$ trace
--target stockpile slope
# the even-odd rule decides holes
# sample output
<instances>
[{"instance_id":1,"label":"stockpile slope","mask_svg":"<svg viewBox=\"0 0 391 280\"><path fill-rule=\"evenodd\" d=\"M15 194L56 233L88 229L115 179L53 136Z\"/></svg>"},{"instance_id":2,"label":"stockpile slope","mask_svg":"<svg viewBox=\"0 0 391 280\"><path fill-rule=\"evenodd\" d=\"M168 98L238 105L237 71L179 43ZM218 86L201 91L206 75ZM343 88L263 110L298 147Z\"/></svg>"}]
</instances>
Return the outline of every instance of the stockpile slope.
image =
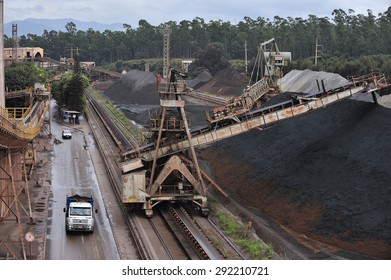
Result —
<instances>
[{"instance_id":1,"label":"stockpile slope","mask_svg":"<svg viewBox=\"0 0 391 280\"><path fill-rule=\"evenodd\" d=\"M239 96L243 93L243 89L248 85L248 79L242 74L234 70L230 69L225 69L217 73L209 80L203 85L197 89L197 91L207 93L214 95L225 96Z\"/></svg>"},{"instance_id":2,"label":"stockpile slope","mask_svg":"<svg viewBox=\"0 0 391 280\"><path fill-rule=\"evenodd\" d=\"M204 85L212 79L212 75L207 71L202 71L198 76L193 79L188 81L188 86L196 90L200 88L200 87Z\"/></svg>"},{"instance_id":3,"label":"stockpile slope","mask_svg":"<svg viewBox=\"0 0 391 280\"><path fill-rule=\"evenodd\" d=\"M349 84L349 81L338 74L334 73L319 71L314 71L307 69L305 70L293 70L289 72L283 77L278 82L283 92L292 92L309 94L310 93L316 93L323 92L322 83L325 87L326 91L341 87Z\"/></svg>"},{"instance_id":4,"label":"stockpile slope","mask_svg":"<svg viewBox=\"0 0 391 280\"><path fill-rule=\"evenodd\" d=\"M391 226L390 222L391 210L391 171L390 167L391 149L391 110L376 104L349 99L335 105L292 119L283 121L268 129L261 131L257 130L222 141L202 150L202 158L208 162L214 176L229 193L254 213L267 216L278 222L279 226L328 244L350 251L378 258L391 259Z\"/></svg>"},{"instance_id":5,"label":"stockpile slope","mask_svg":"<svg viewBox=\"0 0 391 280\"><path fill-rule=\"evenodd\" d=\"M156 78L155 73L136 70L131 70L125 74L117 81L110 86L104 93L112 101L117 104L160 105L158 93L157 95ZM201 72L198 76L191 80L187 80L188 86L202 92L216 95L233 96L240 96L248 82L244 76L236 71L232 70L223 70L212 76L207 72Z\"/></svg>"},{"instance_id":6,"label":"stockpile slope","mask_svg":"<svg viewBox=\"0 0 391 280\"><path fill-rule=\"evenodd\" d=\"M130 118L139 124L148 127L150 114L155 115L160 106L160 97L157 91L156 77L154 73L137 70L131 70L121 77L121 79L112 84L108 89L104 91L104 94ZM205 111L208 110L208 106L186 103L186 114L192 129L196 129L206 125ZM198 85L207 83L211 78L210 74L206 72L203 72L193 80L188 81L189 85L197 86Z\"/></svg>"},{"instance_id":7,"label":"stockpile slope","mask_svg":"<svg viewBox=\"0 0 391 280\"><path fill-rule=\"evenodd\" d=\"M155 73L136 70L131 70L125 74L117 81L110 86L104 93L110 100L117 104L139 104L144 105L146 104L159 105L160 99L159 95L157 93L157 89L156 78Z\"/></svg>"}]
</instances>

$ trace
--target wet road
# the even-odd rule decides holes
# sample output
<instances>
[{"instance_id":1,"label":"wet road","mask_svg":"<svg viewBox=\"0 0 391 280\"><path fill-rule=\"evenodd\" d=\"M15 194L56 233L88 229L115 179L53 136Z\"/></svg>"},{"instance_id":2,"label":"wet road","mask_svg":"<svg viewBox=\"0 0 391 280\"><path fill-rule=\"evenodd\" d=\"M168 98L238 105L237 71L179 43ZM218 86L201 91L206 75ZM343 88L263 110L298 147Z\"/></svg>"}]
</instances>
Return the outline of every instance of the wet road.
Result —
<instances>
[{"instance_id":1,"label":"wet road","mask_svg":"<svg viewBox=\"0 0 391 280\"><path fill-rule=\"evenodd\" d=\"M85 137L87 137L83 131L83 124L77 126L77 128L70 127L72 134L72 139L62 139L61 134L63 129L68 129L68 126L63 126L52 120L51 125L52 135L63 142L54 146L52 161L52 197L49 206L46 251L46 259L55 260L114 260L119 259L117 248L115 242L104 205L98 182ZM99 212L95 216L95 229L93 234L85 233L76 233L66 234L65 227L65 215L64 211L66 196L75 194L93 196L95 205ZM88 139L89 144L92 139Z\"/></svg>"}]
</instances>

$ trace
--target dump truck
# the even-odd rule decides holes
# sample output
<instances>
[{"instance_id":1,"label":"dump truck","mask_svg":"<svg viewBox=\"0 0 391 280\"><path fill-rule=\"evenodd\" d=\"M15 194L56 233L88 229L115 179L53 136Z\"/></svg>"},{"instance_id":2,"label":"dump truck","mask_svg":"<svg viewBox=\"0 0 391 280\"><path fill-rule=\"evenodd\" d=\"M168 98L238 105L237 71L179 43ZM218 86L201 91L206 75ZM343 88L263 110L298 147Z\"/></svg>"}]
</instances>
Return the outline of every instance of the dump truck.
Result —
<instances>
[{"instance_id":1,"label":"dump truck","mask_svg":"<svg viewBox=\"0 0 391 280\"><path fill-rule=\"evenodd\" d=\"M73 231L84 231L92 233L94 230L94 221L93 212L98 213L97 209L94 210L94 202L92 196L82 196L77 194L75 195L66 197L66 206L63 210L65 213L65 228L67 233Z\"/></svg>"}]
</instances>

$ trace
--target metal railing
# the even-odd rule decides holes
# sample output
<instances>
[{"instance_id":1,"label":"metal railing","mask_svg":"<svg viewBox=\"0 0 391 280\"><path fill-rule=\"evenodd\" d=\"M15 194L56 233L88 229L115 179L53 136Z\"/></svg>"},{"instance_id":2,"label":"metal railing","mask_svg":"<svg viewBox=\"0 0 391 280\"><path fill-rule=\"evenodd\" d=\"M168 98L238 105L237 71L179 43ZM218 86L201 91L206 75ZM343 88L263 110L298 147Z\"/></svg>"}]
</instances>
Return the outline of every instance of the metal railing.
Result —
<instances>
[{"instance_id":1,"label":"metal railing","mask_svg":"<svg viewBox=\"0 0 391 280\"><path fill-rule=\"evenodd\" d=\"M159 82L157 86L158 88L158 92L161 94L180 94L188 92L186 91L188 90L186 81L182 80L179 80L175 82L169 82L163 81Z\"/></svg>"},{"instance_id":2,"label":"metal railing","mask_svg":"<svg viewBox=\"0 0 391 280\"><path fill-rule=\"evenodd\" d=\"M43 124L46 113L49 107L49 100L35 102L33 106L28 107L16 108L0 108L0 127L1 133L6 133L8 136L8 138L14 138L19 141L26 141L26 144L37 136ZM14 141L7 141L7 144L0 143L2 147L3 146L8 145L12 145Z\"/></svg>"}]
</instances>

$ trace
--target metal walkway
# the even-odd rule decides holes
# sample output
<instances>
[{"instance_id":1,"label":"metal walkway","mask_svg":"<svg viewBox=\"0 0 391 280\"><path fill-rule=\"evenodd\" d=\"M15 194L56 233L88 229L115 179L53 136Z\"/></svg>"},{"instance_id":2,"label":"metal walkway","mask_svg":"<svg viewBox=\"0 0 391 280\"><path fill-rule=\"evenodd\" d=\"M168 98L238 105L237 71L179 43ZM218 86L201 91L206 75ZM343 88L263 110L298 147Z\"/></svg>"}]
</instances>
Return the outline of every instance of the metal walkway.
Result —
<instances>
[{"instance_id":1,"label":"metal walkway","mask_svg":"<svg viewBox=\"0 0 391 280\"><path fill-rule=\"evenodd\" d=\"M49 105L49 101L47 96L42 95L42 100L38 100L28 108L0 108L0 148L8 149L23 148L32 140L37 136L43 125L46 113L47 113Z\"/></svg>"}]
</instances>

